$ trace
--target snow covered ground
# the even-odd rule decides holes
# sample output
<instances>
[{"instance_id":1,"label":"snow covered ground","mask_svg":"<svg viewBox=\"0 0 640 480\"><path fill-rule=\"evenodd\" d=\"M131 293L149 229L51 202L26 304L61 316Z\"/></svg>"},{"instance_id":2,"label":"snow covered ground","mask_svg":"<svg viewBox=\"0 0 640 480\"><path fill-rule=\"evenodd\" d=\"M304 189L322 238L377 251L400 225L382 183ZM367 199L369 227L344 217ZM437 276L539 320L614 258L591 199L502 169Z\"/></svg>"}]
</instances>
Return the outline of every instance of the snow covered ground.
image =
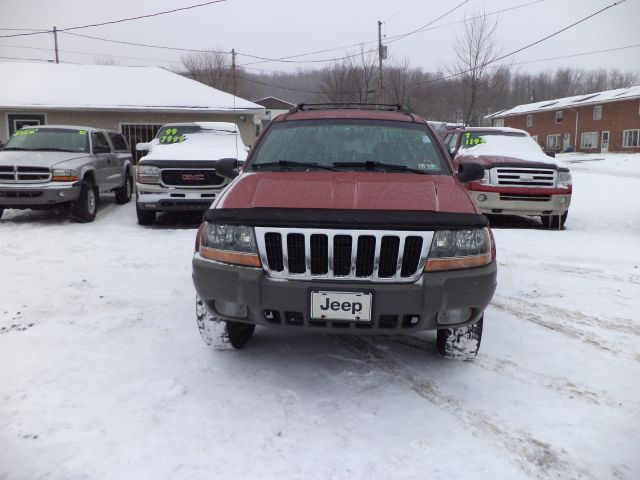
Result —
<instances>
[{"instance_id":1,"label":"snow covered ground","mask_svg":"<svg viewBox=\"0 0 640 480\"><path fill-rule=\"evenodd\" d=\"M499 280L496 296L485 317L485 330L480 354L474 363L442 360L437 356L432 332L413 337L361 338L306 335L259 330L244 351L211 351L200 341L195 322L190 263L197 221L179 223L167 216L153 229L136 225L134 205L119 206L106 197L93 224L78 224L51 213L8 210L0 223L0 479L428 479L472 478L485 479L638 479L640 470L640 155L570 155L557 158L574 172L575 193L565 231L546 231L535 221L499 220L494 230L498 244Z\"/></svg>"}]
</instances>

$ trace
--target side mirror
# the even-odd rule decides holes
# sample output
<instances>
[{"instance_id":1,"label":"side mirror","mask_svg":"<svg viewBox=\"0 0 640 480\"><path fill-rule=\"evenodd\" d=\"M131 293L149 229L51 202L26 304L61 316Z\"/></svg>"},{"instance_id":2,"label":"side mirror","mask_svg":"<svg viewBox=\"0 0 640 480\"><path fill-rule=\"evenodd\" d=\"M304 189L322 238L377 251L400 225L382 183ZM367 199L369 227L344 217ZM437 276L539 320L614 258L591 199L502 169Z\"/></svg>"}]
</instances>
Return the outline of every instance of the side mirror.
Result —
<instances>
[{"instance_id":1,"label":"side mirror","mask_svg":"<svg viewBox=\"0 0 640 480\"><path fill-rule=\"evenodd\" d=\"M149 151L150 149L150 144L151 143L147 142L136 143L136 151L143 152Z\"/></svg>"},{"instance_id":2,"label":"side mirror","mask_svg":"<svg viewBox=\"0 0 640 480\"><path fill-rule=\"evenodd\" d=\"M556 151L552 150L544 150L544 153L548 156L552 158L555 158L556 154Z\"/></svg>"},{"instance_id":3,"label":"side mirror","mask_svg":"<svg viewBox=\"0 0 640 480\"><path fill-rule=\"evenodd\" d=\"M215 168L216 173L221 176L227 178L232 179L238 176L238 166L239 168L238 160L234 158L224 158L217 161Z\"/></svg>"},{"instance_id":4,"label":"side mirror","mask_svg":"<svg viewBox=\"0 0 640 480\"><path fill-rule=\"evenodd\" d=\"M457 177L461 183L466 183L479 180L483 178L485 171L484 167L480 164L472 162L465 162L459 164Z\"/></svg>"}]
</instances>

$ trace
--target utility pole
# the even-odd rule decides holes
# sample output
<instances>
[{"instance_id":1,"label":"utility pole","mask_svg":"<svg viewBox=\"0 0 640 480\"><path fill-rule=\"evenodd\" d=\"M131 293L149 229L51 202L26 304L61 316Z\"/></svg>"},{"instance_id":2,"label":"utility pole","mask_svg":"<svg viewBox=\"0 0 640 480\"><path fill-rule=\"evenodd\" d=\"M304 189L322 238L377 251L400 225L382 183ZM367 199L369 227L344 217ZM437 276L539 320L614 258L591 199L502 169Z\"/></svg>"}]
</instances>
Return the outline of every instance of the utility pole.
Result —
<instances>
[{"instance_id":1,"label":"utility pole","mask_svg":"<svg viewBox=\"0 0 640 480\"><path fill-rule=\"evenodd\" d=\"M236 96L236 90L237 86L236 77L236 61L235 63L236 54L235 49L232 49L232 69L233 95Z\"/></svg>"},{"instance_id":2,"label":"utility pole","mask_svg":"<svg viewBox=\"0 0 640 480\"><path fill-rule=\"evenodd\" d=\"M386 50L386 46L382 46L382 39L381 30L382 22L378 20L378 28L379 50L379 100L380 104L384 104L384 94L383 73L383 69L382 65L383 63L383 59L386 59L387 54Z\"/></svg>"},{"instance_id":3,"label":"utility pole","mask_svg":"<svg viewBox=\"0 0 640 480\"><path fill-rule=\"evenodd\" d=\"M55 53L55 63L58 64L59 62L58 40L57 34L57 30L56 26L53 26L54 43Z\"/></svg>"}]
</instances>

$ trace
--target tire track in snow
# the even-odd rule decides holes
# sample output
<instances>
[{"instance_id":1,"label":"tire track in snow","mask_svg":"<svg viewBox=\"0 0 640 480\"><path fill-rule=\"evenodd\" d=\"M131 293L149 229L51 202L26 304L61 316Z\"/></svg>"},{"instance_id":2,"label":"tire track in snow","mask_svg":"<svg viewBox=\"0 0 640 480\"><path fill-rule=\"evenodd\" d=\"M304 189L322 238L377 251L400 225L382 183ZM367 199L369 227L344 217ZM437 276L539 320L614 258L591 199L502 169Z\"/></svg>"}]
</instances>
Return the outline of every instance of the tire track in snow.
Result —
<instances>
[{"instance_id":1,"label":"tire track in snow","mask_svg":"<svg viewBox=\"0 0 640 480\"><path fill-rule=\"evenodd\" d=\"M608 280L615 281L627 284L629 283L633 284L640 285L640 276L633 274L626 276L612 274L602 270L575 266L563 264L548 264L538 264L538 269L549 271L558 272L592 280ZM537 265L533 265L534 268Z\"/></svg>"},{"instance_id":2,"label":"tire track in snow","mask_svg":"<svg viewBox=\"0 0 640 480\"><path fill-rule=\"evenodd\" d=\"M640 405L625 406L622 402L611 397L607 392L580 385L565 377L551 376L525 367L511 360L502 359L482 353L473 361L473 366L497 373L523 383L549 390L570 398L576 398L593 405L602 405L625 409L631 415L640 416ZM435 351L432 347L432 342L417 337L405 336L393 336L383 339L392 343L431 354Z\"/></svg>"},{"instance_id":3,"label":"tire track in snow","mask_svg":"<svg viewBox=\"0 0 640 480\"><path fill-rule=\"evenodd\" d=\"M519 436L510 433L481 411L472 411L467 409L461 400L443 392L435 382L418 379L405 367L388 354L361 337L331 335L335 342L360 356L364 356L369 363L407 386L420 397L451 414L466 427L470 428L475 434L489 439L511 454L511 459L532 478L545 479L552 477L570 479L596 479L587 470L564 459L565 451L558 451L551 445L537 439L526 431Z\"/></svg>"},{"instance_id":4,"label":"tire track in snow","mask_svg":"<svg viewBox=\"0 0 640 480\"><path fill-rule=\"evenodd\" d=\"M585 331L568 324L561 316L554 316L552 320L548 320L542 316L531 312L529 307L523 307L505 302L494 296L491 305L494 308L509 314L519 319L525 320L569 337L573 339L578 340L608 353L616 357L624 356L640 363L640 353L636 352L627 352L628 348L620 347L620 344L611 343L603 339L594 333ZM559 313L558 309L554 309L555 313ZM547 306L550 311L554 308ZM519 303L527 303L520 300ZM607 328L600 325L601 328Z\"/></svg>"}]
</instances>

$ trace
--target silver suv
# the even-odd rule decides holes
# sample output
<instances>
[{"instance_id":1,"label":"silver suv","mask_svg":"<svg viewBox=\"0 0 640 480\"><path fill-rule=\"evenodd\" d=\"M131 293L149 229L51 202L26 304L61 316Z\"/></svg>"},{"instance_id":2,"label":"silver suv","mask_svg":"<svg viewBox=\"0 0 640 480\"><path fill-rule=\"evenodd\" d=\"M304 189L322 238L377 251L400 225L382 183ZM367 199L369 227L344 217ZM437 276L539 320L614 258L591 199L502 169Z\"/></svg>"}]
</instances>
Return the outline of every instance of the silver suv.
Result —
<instances>
[{"instance_id":1,"label":"silver suv","mask_svg":"<svg viewBox=\"0 0 640 480\"><path fill-rule=\"evenodd\" d=\"M25 127L15 133L0 153L0 217L5 208L22 209L44 209L70 207L71 217L83 222L90 222L95 220L100 192L115 192L117 203L122 204L129 202L132 196L133 180L131 172L132 158L128 145L122 135L116 132L88 127L47 125L35 127Z\"/></svg>"}]
</instances>

